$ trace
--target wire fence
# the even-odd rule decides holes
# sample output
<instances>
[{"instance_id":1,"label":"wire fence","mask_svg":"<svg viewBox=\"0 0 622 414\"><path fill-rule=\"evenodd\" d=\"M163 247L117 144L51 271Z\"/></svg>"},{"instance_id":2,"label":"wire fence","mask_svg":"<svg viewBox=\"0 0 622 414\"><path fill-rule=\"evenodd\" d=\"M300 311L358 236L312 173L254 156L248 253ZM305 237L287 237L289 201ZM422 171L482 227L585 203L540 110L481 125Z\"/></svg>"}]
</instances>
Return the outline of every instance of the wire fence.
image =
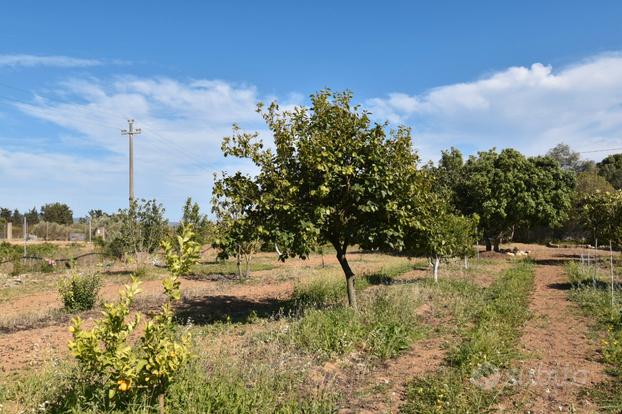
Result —
<instances>
[{"instance_id":1,"label":"wire fence","mask_svg":"<svg viewBox=\"0 0 622 414\"><path fill-rule=\"evenodd\" d=\"M17 242L24 241L56 241L79 242L89 242L99 237L102 237L105 231L102 227L95 228L88 222L80 222L69 225L65 225L51 222L24 223L6 223L0 222L0 240Z\"/></svg>"}]
</instances>

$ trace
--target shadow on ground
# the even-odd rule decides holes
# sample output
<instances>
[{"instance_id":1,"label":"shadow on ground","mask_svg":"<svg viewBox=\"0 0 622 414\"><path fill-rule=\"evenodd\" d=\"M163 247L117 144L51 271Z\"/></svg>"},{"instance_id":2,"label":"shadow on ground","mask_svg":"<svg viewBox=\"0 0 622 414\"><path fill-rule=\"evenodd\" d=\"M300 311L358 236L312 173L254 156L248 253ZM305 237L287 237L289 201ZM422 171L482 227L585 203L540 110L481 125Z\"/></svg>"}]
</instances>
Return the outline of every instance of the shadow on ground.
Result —
<instances>
[{"instance_id":1,"label":"shadow on ground","mask_svg":"<svg viewBox=\"0 0 622 414\"><path fill-rule=\"evenodd\" d=\"M275 317L280 314L284 314L293 307L292 300L283 300L275 298L269 298L261 300L252 300L241 297L225 295L215 295L196 298L184 299L182 303L176 309L175 318L183 323L190 322L201 325L227 321L239 323L247 323L251 321L255 318L264 318Z\"/></svg>"}]
</instances>

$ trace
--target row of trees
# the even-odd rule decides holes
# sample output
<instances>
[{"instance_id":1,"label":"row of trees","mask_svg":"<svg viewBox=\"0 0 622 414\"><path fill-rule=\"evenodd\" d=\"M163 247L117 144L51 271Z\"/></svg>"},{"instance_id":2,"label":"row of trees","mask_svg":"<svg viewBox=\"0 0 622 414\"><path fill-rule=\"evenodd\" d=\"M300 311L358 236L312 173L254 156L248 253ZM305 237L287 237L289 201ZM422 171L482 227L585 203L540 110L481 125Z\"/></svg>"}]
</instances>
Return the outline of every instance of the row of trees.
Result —
<instances>
[{"instance_id":1,"label":"row of trees","mask_svg":"<svg viewBox=\"0 0 622 414\"><path fill-rule=\"evenodd\" d=\"M372 122L369 112L351 103L351 93L336 93L326 90L311 96L311 106L283 110L275 103L257 107L274 139L274 146L266 147L256 133L248 133L235 126L232 135L225 138L222 147L224 155L247 159L257 167L257 176L224 173L216 179L213 191L213 210L217 219L218 236L215 245L221 248L224 256L250 257L259 245L274 245L282 260L292 257L305 257L324 244L333 245L345 276L349 302L355 307L354 274L346 258L349 246L428 256L434 261L435 277L441 258L466 256L472 253L476 239L482 237L488 250L499 250L502 241L512 239L515 232L533 228L543 229L550 236L572 230L585 237L592 237L600 226L593 220L606 220L609 224L606 237L612 238L619 227L612 218L613 210L622 225L622 196L612 191L622 185L622 155L610 156L598 164L584 160L567 146L560 144L544 156L528 157L513 149L483 151L467 159L455 148L443 152L439 163L420 166L417 153L412 147L411 131L403 126L391 130L389 125Z\"/></svg>"},{"instance_id":2,"label":"row of trees","mask_svg":"<svg viewBox=\"0 0 622 414\"><path fill-rule=\"evenodd\" d=\"M351 105L351 93L336 93L326 90L311 96L311 107L282 110L277 103L257 107L274 138L275 148L265 148L257 133L247 133L234 126L233 136L225 138L222 147L225 156L245 158L254 163L259 172L256 176L223 173L216 181L214 188L214 210L220 221L233 230L226 235L237 241L256 240L277 246L282 260L292 257L306 258L318 246L331 243L344 273L350 306L356 307L355 276L347 260L347 250L354 244L366 249L377 249L425 254L439 260L442 256L461 255L474 244L477 216L465 216L456 211L441 193L434 191L436 180L433 171L418 168L419 157L413 148L410 129L402 127L390 130L387 124L372 123L370 114L358 106Z\"/></svg>"},{"instance_id":3,"label":"row of trees","mask_svg":"<svg viewBox=\"0 0 622 414\"><path fill-rule=\"evenodd\" d=\"M50 223L55 223L63 225L71 225L73 222L73 213L69 206L62 203L56 202L42 206L38 212L36 206L24 213L22 213L17 209L12 211L7 208L0 208L0 221L4 223L10 222L16 225L21 225L25 217L30 226L42 221Z\"/></svg>"}]
</instances>

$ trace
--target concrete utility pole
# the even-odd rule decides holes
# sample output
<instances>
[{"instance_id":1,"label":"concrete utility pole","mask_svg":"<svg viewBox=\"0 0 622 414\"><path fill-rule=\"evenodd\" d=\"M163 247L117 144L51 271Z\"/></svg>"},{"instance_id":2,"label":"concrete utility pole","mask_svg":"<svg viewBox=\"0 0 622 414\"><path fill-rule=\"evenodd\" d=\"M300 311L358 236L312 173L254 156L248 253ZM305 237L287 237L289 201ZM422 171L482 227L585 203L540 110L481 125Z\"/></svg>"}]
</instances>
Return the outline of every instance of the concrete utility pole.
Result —
<instances>
[{"instance_id":1,"label":"concrete utility pole","mask_svg":"<svg viewBox=\"0 0 622 414\"><path fill-rule=\"evenodd\" d=\"M129 197L130 207L134 199L133 171L133 136L141 133L141 128L134 129L134 120L130 119L128 122L128 130L122 130L121 133L123 135L128 135L129 143Z\"/></svg>"}]
</instances>

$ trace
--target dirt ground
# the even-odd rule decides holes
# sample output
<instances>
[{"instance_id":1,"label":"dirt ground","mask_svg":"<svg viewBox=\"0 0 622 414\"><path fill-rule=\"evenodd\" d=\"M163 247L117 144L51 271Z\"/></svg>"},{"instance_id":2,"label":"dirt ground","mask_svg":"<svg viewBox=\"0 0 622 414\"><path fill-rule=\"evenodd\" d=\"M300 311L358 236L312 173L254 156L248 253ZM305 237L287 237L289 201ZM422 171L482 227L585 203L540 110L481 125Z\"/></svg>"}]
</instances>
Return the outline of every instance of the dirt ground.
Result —
<instances>
[{"instance_id":1,"label":"dirt ground","mask_svg":"<svg viewBox=\"0 0 622 414\"><path fill-rule=\"evenodd\" d=\"M536 414L546 414L555 412L582 413L597 412L597 408L589 401L581 397L581 390L602 382L607 378L602 364L597 342L588 336L590 321L581 316L576 304L568 299L569 284L563 272L563 264L565 260L579 259L581 254L587 254L586 249L568 248L553 249L540 246L528 246L534 251L530 254L536 261L535 286L530 303L531 319L526 323L520 343L520 348L523 355L514 365L509 386L518 387L518 391L510 398L500 403L497 408L502 412L524 412ZM591 250L589 254L607 256L609 252Z\"/></svg>"},{"instance_id":2,"label":"dirt ground","mask_svg":"<svg viewBox=\"0 0 622 414\"><path fill-rule=\"evenodd\" d=\"M543 246L512 244L521 250L528 251L536 263L535 288L529 305L533 316L526 324L520 343L523 356L516 363L513 370L517 392L510 398L502 399L497 407L500 412L550 413L555 412L594 412L595 408L590 402L580 399L581 388L606 380L596 341L588 337L589 321L580 315L575 305L567 299L568 287L563 271L563 261L576 260L583 254L607 256L610 252L575 248L551 248ZM354 413L396 412L402 401L405 383L414 377L435 371L444 361L447 338L432 337L415 343L411 349L399 357L373 370L353 390L352 406L341 412ZM251 309L273 311L275 304L290 297L294 286L294 281L275 277L273 271L262 271L254 275L263 283L239 284L217 281L182 280L182 290L186 297L185 306L193 311L187 315L190 319L213 318L226 315L236 317ZM9 372L39 365L50 359L65 354L70 336L65 322L34 329L26 329L0 335L0 372ZM0 314L8 317L30 312L47 312L61 307L56 291L45 291L22 297L0 304ZM506 254L488 252L480 256L489 262L487 272L474 272L473 281L485 287L495 279L491 275L508 267L512 258ZM147 303L160 295L161 285L159 279L143 282L143 299ZM284 270L318 268L322 259L317 256L306 261L288 262ZM115 299L121 284L109 282L102 290L101 295L104 300ZM410 271L401 277L407 280L430 277L427 268ZM337 266L336 260L327 254L323 259L328 266ZM97 311L86 315L87 319L97 318ZM325 375L331 375L331 367L327 365ZM430 310L423 306L420 312L425 313ZM367 390L360 396L354 395L361 390ZM357 259L354 254L350 260L354 263Z\"/></svg>"}]
</instances>

